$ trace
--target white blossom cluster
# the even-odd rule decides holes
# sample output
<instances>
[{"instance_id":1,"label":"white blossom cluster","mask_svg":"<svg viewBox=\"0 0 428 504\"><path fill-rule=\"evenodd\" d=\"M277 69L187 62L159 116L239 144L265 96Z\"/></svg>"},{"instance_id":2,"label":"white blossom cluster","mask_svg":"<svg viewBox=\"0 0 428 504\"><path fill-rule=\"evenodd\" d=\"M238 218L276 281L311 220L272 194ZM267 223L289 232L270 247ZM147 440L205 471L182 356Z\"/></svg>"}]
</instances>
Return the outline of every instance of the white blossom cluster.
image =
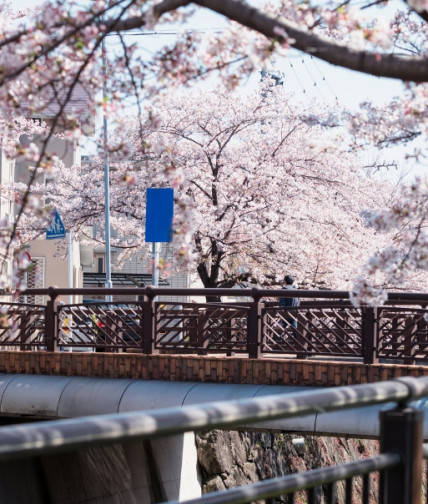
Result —
<instances>
[{"instance_id":1,"label":"white blossom cluster","mask_svg":"<svg viewBox=\"0 0 428 504\"><path fill-rule=\"evenodd\" d=\"M177 258L196 264L207 284L224 279L232 283L245 278L261 284L277 282L286 270L292 269L306 286L344 287L351 284L359 264L366 263L366 276L383 272L387 283L401 284L410 275L425 269L424 183L404 191L400 200L383 212L375 212L379 199L389 200L390 187L370 179L359 168L360 162L351 150L365 141L383 147L427 134L426 85L408 85L406 93L384 107L364 105L360 113L323 112L316 107L297 111L272 83L250 97L240 98L231 93L251 72L268 69L273 57L287 56L299 33L308 38L308 53L316 48L317 37L338 43L336 47L367 51L381 61L384 54L397 50L427 56L427 24L403 11L391 16L371 15L354 2L303 2L296 0L270 1L261 13L254 9L254 29L245 28L236 9L230 17L237 20L219 33L183 30L161 48L144 52L122 35L131 28L143 31L188 21L200 7L189 8L189 1L139 0L96 1L52 0L30 12L13 12L10 4L0 3L0 111L1 149L6 156L28 164L29 186L2 187L2 196L16 202L17 218L0 227L0 246L8 253L14 251L18 269L27 267L23 244L41 233L50 209L40 201L63 202L66 225L85 235L85 225L101 221L103 213L102 158L86 166L66 169L48 146L53 135L78 143L84 131L91 131L95 115L99 109L116 129L106 144L101 134L96 139L101 150L106 149L112 159L112 225L121 233L115 245L122 250L121 261L143 247L144 189L153 185L175 187L178 212L175 221ZM222 85L212 93L198 95L192 83L215 74ZM356 297L364 291L375 300L379 282L370 287L367 279L357 282ZM120 34L115 50L103 51L105 39L113 33ZM413 0L407 4L417 12L426 12L426 0ZM351 146L338 126L346 122L355 141ZM368 207L372 228L364 227L360 211ZM129 109L139 110L139 117L123 120ZM53 180L47 187L37 181L44 176ZM40 125L30 122L31 117L48 120ZM296 29L294 40L286 30L292 25ZM220 9L214 1L208 8ZM235 7L225 0L221 6ZM19 285L19 273L12 284Z\"/></svg>"},{"instance_id":2,"label":"white blossom cluster","mask_svg":"<svg viewBox=\"0 0 428 504\"><path fill-rule=\"evenodd\" d=\"M419 272L428 272L428 236L427 232L428 216L428 179L418 177L411 183L402 187L399 196L391 207L375 212L365 212L366 224L377 232L390 234L392 239L390 243L376 252L366 264L364 279L359 278L353 288L354 296L359 302L371 303L376 299L379 303L384 295L381 287L388 286L405 287L407 282ZM425 288L426 276L423 276L420 287Z\"/></svg>"}]
</instances>

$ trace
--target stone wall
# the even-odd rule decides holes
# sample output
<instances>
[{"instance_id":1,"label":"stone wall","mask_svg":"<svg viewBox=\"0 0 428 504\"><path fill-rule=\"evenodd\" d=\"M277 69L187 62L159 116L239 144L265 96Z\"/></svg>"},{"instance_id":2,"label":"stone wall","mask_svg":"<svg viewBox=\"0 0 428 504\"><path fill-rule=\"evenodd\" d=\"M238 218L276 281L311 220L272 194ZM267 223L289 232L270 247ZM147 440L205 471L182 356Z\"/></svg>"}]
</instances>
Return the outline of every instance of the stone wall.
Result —
<instances>
[{"instance_id":1,"label":"stone wall","mask_svg":"<svg viewBox=\"0 0 428 504\"><path fill-rule=\"evenodd\" d=\"M215 430L197 434L196 439L198 458L201 472L203 493L227 489L289 474L353 461L377 454L379 447L378 441L370 440L329 437L299 436L279 433L245 432ZM353 502L361 502L362 478L353 478L354 492ZM377 502L378 488L378 478L374 474L371 478L370 502ZM345 502L345 489L343 481L336 486L336 503ZM316 500L319 504L326 502L326 487L316 491ZM304 449L296 448L292 441L304 438ZM275 502L287 503L287 496L275 498ZM296 498L296 502L306 502L302 493L300 501Z\"/></svg>"}]
</instances>

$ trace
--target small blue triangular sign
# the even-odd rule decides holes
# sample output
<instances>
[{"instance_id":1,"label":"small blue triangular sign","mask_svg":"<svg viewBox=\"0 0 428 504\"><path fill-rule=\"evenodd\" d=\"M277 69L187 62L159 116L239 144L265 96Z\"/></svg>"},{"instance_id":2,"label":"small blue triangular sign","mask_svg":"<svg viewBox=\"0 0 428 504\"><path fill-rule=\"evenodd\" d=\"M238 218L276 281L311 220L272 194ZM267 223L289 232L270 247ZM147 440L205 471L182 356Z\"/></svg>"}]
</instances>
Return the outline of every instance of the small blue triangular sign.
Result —
<instances>
[{"instance_id":1,"label":"small blue triangular sign","mask_svg":"<svg viewBox=\"0 0 428 504\"><path fill-rule=\"evenodd\" d=\"M63 239L66 235L66 231L61 219L56 209L55 208L52 214L52 219L50 225L46 231L46 240L53 239Z\"/></svg>"}]
</instances>

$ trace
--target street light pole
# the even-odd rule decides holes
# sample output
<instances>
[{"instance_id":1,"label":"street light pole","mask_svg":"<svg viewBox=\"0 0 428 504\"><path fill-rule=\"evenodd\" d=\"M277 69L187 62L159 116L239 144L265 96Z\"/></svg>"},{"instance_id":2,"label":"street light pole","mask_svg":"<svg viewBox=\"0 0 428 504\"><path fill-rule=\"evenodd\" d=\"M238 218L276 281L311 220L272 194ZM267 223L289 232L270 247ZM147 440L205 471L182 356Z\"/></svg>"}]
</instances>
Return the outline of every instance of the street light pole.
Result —
<instances>
[{"instance_id":1,"label":"street light pole","mask_svg":"<svg viewBox=\"0 0 428 504\"><path fill-rule=\"evenodd\" d=\"M106 272L105 285L106 288L112 288L111 271L111 251L110 242L111 238L110 233L110 201L109 178L109 168L108 139L108 125L105 111L103 109L103 135L104 157L104 186L105 208L105 268ZM106 68L105 47L105 43L103 39L102 44L102 54L103 76L104 77L103 84L103 104L105 104L106 94ZM112 296L110 295L106 295L106 301L112 301Z\"/></svg>"},{"instance_id":2,"label":"street light pole","mask_svg":"<svg viewBox=\"0 0 428 504\"><path fill-rule=\"evenodd\" d=\"M104 184L105 206L105 265L106 271L105 288L112 288L111 271L111 255L110 238L110 202L109 179L109 156L106 148L107 140L107 120L104 114L103 123L104 121Z\"/></svg>"},{"instance_id":3,"label":"street light pole","mask_svg":"<svg viewBox=\"0 0 428 504\"><path fill-rule=\"evenodd\" d=\"M68 231L68 285L69 289L74 287L73 278L73 239L71 226ZM69 304L73 304L73 295L69 293L68 300Z\"/></svg>"}]
</instances>

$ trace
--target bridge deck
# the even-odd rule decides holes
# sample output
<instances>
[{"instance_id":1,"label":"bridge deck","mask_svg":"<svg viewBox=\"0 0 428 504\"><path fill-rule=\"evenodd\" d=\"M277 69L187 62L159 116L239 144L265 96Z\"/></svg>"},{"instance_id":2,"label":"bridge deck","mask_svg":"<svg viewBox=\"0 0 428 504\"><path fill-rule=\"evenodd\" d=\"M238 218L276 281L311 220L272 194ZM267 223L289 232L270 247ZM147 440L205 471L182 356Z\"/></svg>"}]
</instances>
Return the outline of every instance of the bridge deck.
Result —
<instances>
[{"instance_id":1,"label":"bridge deck","mask_svg":"<svg viewBox=\"0 0 428 504\"><path fill-rule=\"evenodd\" d=\"M411 365L374 364L370 365L357 362L289 359L283 358L248 359L240 357L213 356L165 355L146 355L142 354L114 353L14 351L0 351L0 374L30 374L122 378L153 380L205 382L268 385L335 386L377 382L405 376L419 377L428 375L428 367Z\"/></svg>"}]
</instances>

